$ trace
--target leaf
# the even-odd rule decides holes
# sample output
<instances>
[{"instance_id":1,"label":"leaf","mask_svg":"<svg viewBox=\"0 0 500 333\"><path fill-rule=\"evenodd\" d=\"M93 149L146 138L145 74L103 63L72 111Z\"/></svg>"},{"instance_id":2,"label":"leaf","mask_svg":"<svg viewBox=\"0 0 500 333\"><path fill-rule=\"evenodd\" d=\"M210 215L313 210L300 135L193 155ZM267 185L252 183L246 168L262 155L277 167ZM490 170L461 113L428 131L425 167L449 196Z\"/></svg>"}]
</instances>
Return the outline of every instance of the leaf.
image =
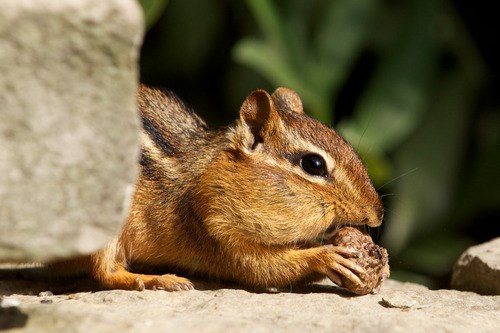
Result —
<instances>
[{"instance_id":1,"label":"leaf","mask_svg":"<svg viewBox=\"0 0 500 333\"><path fill-rule=\"evenodd\" d=\"M275 7L274 6L272 1L266 0L247 0L248 5L252 11L254 16L264 35L267 42L277 48L278 53L282 56L286 56L286 33L285 35L283 24Z\"/></svg>"},{"instance_id":2,"label":"leaf","mask_svg":"<svg viewBox=\"0 0 500 333\"><path fill-rule=\"evenodd\" d=\"M436 81L437 74L437 62L439 51L434 35L428 24L429 18L427 1L415 2L416 6L412 11L413 16L408 18L401 30L398 40L387 54L382 57L382 62L370 83L369 87L356 107L353 118L339 124L339 130L351 142L361 142L359 149L361 153L372 150L381 153L386 153L393 150L411 133L415 130L426 110L427 105Z\"/></svg>"},{"instance_id":3,"label":"leaf","mask_svg":"<svg viewBox=\"0 0 500 333\"><path fill-rule=\"evenodd\" d=\"M319 85L325 89L325 93L332 93L336 95L337 91L344 82L351 69L352 64L356 59L362 48L366 45L366 41L371 31L373 19L376 15L378 7L378 2L373 0L360 0L356 1L348 0L329 1L313 37L312 45L315 53L314 63L311 63L312 70L309 77L310 80L319 80Z\"/></svg>"},{"instance_id":4,"label":"leaf","mask_svg":"<svg viewBox=\"0 0 500 333\"><path fill-rule=\"evenodd\" d=\"M324 3L320 12L320 22L316 24L317 16L311 15L314 11L315 2L307 2L291 1L288 6L289 10L286 16L281 16L270 0L248 0L247 2L264 35L264 40L259 43L255 40L244 39L237 44L233 54L236 60L254 69L276 86L287 86L297 91L303 100L306 111L327 124L331 124L333 109L332 96L336 96L350 69L351 64L359 53L370 31L369 27L371 19L376 13L376 1L372 0L349 1L345 0ZM307 39L306 27L317 24L317 29L313 29L311 41Z\"/></svg>"},{"instance_id":5,"label":"leaf","mask_svg":"<svg viewBox=\"0 0 500 333\"><path fill-rule=\"evenodd\" d=\"M236 60L252 68L268 79L271 83L277 87L282 86L291 87L298 92L304 102L311 110L315 110L323 108L322 101L317 95L315 91L305 84L292 68L289 67L287 62L281 61L281 57L279 51L267 43L256 39L246 38L238 43L233 50L233 55ZM326 121L320 113L313 113L313 115L321 120Z\"/></svg>"},{"instance_id":6,"label":"leaf","mask_svg":"<svg viewBox=\"0 0 500 333\"><path fill-rule=\"evenodd\" d=\"M417 131L408 142L399 149L395 156L397 170L403 170L417 169L414 173L399 179L394 188L397 198L392 202L391 213L387 222L388 225L384 235L384 242L396 254L413 238L418 237L425 233L430 233L440 227L439 221L443 219L450 208L458 180L457 176L463 149L466 139L466 131L469 115L468 111L475 91L460 73L455 72L440 83L441 90L436 102Z\"/></svg>"},{"instance_id":7,"label":"leaf","mask_svg":"<svg viewBox=\"0 0 500 333\"><path fill-rule=\"evenodd\" d=\"M168 0L138 0L143 9L145 17L147 29L151 28L156 22L159 18L168 4Z\"/></svg>"},{"instance_id":8,"label":"leaf","mask_svg":"<svg viewBox=\"0 0 500 333\"><path fill-rule=\"evenodd\" d=\"M286 62L281 61L281 55L279 51L271 45L263 41L251 38L246 38L238 43L238 44L233 51L234 58L243 63L248 65L270 80L273 84L278 85L281 83L285 83L292 86L301 86L301 82L299 78L297 78L293 70L288 67Z\"/></svg>"}]
</instances>

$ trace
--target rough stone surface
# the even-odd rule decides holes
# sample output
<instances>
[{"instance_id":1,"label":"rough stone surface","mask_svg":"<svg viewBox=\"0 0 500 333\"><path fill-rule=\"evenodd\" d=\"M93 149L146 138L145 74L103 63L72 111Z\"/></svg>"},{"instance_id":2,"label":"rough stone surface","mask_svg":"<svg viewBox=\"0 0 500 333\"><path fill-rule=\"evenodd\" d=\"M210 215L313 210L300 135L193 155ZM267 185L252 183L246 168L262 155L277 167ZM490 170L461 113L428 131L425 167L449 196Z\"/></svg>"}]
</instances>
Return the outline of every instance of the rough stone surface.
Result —
<instances>
[{"instance_id":1,"label":"rough stone surface","mask_svg":"<svg viewBox=\"0 0 500 333\"><path fill-rule=\"evenodd\" d=\"M279 292L257 292L223 286L211 286L195 283L198 290L168 293L163 291L81 291L85 281L63 283L59 279L51 282L19 280L23 274L11 275L15 280L10 280L0 271L0 295L5 295L0 302L0 330L11 328L10 332L89 332L148 332L315 332L385 332L500 332L500 296L481 296L475 293L450 290L432 291L419 285L388 280L378 295L354 296L326 281L307 287ZM56 294L65 289L66 294Z\"/></svg>"},{"instance_id":2,"label":"rough stone surface","mask_svg":"<svg viewBox=\"0 0 500 333\"><path fill-rule=\"evenodd\" d=\"M13 260L43 260L91 252L100 247L116 233L123 221L126 199L126 188L134 182L138 147L138 121L135 108L135 94L138 77L137 60L143 32L142 12L135 0L15 0L0 0L0 261Z\"/></svg>"},{"instance_id":3,"label":"rough stone surface","mask_svg":"<svg viewBox=\"0 0 500 333\"><path fill-rule=\"evenodd\" d=\"M455 265L453 271L451 285L453 289L472 291L485 295L500 295L500 237L476 246L471 247L464 252Z\"/></svg>"}]
</instances>

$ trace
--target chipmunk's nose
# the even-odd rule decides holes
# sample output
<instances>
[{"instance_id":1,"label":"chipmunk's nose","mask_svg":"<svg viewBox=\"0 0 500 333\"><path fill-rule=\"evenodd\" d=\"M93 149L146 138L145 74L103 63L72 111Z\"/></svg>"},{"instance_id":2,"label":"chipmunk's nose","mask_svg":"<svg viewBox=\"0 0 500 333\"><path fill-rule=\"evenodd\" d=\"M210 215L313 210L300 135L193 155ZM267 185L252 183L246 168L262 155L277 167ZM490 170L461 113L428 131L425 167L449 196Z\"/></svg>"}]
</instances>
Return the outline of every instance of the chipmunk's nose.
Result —
<instances>
[{"instance_id":1,"label":"chipmunk's nose","mask_svg":"<svg viewBox=\"0 0 500 333\"><path fill-rule=\"evenodd\" d=\"M376 227L380 226L383 220L384 214L384 210L382 204L378 204L374 206L369 208L368 208L366 212L365 223L367 225L370 227Z\"/></svg>"}]
</instances>

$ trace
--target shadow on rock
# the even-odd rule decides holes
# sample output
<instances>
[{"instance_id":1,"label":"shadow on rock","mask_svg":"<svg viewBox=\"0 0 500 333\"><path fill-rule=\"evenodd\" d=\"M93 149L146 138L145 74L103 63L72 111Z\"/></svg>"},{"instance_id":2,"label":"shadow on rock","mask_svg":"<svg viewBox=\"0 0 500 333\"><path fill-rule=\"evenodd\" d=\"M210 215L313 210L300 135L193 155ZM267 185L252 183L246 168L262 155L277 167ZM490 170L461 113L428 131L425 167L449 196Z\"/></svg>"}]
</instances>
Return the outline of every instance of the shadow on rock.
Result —
<instances>
[{"instance_id":1,"label":"shadow on rock","mask_svg":"<svg viewBox=\"0 0 500 333\"><path fill-rule=\"evenodd\" d=\"M28 320L28 316L22 312L16 307L0 307L0 330L4 330L17 328L21 328L26 326Z\"/></svg>"}]
</instances>

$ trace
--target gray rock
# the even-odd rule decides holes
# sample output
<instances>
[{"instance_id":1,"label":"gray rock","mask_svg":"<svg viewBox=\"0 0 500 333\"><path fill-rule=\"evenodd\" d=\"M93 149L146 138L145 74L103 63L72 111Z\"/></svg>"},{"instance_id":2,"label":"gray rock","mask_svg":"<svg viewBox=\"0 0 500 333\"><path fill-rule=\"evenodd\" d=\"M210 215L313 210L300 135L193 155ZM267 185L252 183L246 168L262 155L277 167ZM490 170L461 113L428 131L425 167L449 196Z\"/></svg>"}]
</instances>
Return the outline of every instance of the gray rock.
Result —
<instances>
[{"instance_id":1,"label":"gray rock","mask_svg":"<svg viewBox=\"0 0 500 333\"><path fill-rule=\"evenodd\" d=\"M102 246L116 233L122 223L127 199L126 188L134 182L138 147L138 121L135 108L135 92L138 78L137 59L143 32L142 12L135 0L17 0L0 0L0 261L13 260L46 260L91 252Z\"/></svg>"},{"instance_id":2,"label":"gray rock","mask_svg":"<svg viewBox=\"0 0 500 333\"><path fill-rule=\"evenodd\" d=\"M336 288L328 281L291 292L252 292L224 287L170 293L162 291L100 291L92 293L82 292L66 295L45 296L12 294L4 298L0 315L4 313L4 328L17 328L16 332L89 332L149 332L311 332L315 333L328 332L456 332L500 332L500 296L481 296L475 293L446 290L432 291L419 285L388 280L378 295L354 296Z\"/></svg>"},{"instance_id":3,"label":"gray rock","mask_svg":"<svg viewBox=\"0 0 500 333\"><path fill-rule=\"evenodd\" d=\"M472 291L485 295L500 295L500 237L476 246L471 247L464 252L454 266L453 271L451 285L453 289Z\"/></svg>"}]
</instances>

